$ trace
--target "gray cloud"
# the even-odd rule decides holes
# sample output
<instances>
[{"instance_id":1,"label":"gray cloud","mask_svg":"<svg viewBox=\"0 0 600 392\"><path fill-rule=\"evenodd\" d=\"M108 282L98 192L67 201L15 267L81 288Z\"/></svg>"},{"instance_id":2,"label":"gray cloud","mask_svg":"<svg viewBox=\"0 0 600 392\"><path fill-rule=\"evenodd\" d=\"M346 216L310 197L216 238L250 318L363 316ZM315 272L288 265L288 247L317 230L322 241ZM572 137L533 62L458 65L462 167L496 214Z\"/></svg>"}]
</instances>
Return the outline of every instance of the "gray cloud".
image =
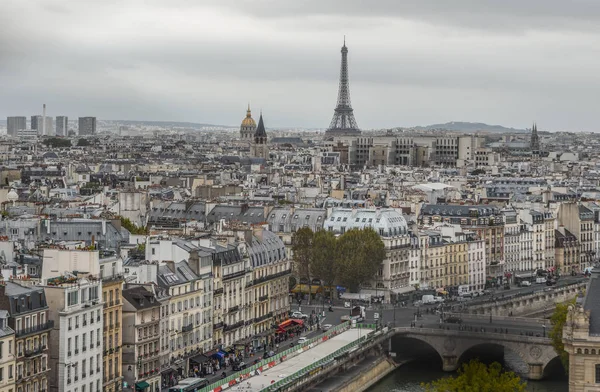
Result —
<instances>
[{"instance_id":1,"label":"gray cloud","mask_svg":"<svg viewBox=\"0 0 600 392\"><path fill-rule=\"evenodd\" d=\"M599 35L600 3L595 1L517 0L397 1L262 1L244 2L228 0L197 2L178 0L169 2L132 0L120 2L33 0L26 2L0 2L0 86L4 87L0 102L0 116L34 114L45 101L53 115L96 115L101 118L193 121L236 125L243 118L245 105L249 100L255 109L263 108L268 126L327 127L335 104L342 35L348 36L352 100L359 125L365 129L460 120L490 122L523 128L535 118L545 129L595 130L595 98L600 85Z\"/></svg>"}]
</instances>

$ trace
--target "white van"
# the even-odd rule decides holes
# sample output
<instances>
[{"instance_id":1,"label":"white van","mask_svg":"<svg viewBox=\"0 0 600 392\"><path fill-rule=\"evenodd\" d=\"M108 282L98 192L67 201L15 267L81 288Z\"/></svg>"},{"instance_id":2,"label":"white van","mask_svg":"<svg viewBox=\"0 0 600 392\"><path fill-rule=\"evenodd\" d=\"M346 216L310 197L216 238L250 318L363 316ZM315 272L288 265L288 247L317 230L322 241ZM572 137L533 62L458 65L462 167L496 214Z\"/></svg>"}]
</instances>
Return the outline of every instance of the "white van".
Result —
<instances>
[{"instance_id":1,"label":"white van","mask_svg":"<svg viewBox=\"0 0 600 392\"><path fill-rule=\"evenodd\" d=\"M432 295L423 295L422 299L422 303L425 304L431 304L436 303L435 297Z\"/></svg>"},{"instance_id":2,"label":"white van","mask_svg":"<svg viewBox=\"0 0 600 392\"><path fill-rule=\"evenodd\" d=\"M525 280L526 281L523 281L520 283L521 287L527 287L531 286L531 283L529 281Z\"/></svg>"}]
</instances>

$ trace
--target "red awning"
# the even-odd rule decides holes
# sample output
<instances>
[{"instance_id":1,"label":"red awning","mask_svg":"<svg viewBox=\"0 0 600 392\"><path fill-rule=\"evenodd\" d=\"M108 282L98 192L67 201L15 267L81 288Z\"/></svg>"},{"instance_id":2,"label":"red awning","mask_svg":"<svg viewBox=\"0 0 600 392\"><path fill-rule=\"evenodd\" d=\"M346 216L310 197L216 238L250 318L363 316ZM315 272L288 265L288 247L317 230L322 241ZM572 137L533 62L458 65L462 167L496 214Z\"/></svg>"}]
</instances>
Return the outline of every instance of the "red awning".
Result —
<instances>
[{"instance_id":1,"label":"red awning","mask_svg":"<svg viewBox=\"0 0 600 392\"><path fill-rule=\"evenodd\" d=\"M286 332L287 331L293 328L303 325L304 321L300 319L289 319L279 324L278 329L278 333Z\"/></svg>"}]
</instances>

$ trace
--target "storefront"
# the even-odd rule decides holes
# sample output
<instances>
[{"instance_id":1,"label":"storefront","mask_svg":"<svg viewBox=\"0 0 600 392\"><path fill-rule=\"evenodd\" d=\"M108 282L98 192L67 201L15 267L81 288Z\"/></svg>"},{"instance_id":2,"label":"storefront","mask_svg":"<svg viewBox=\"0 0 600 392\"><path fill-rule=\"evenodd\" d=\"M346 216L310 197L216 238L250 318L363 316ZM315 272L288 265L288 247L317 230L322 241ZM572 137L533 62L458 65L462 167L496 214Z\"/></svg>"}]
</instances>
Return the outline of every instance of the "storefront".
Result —
<instances>
[{"instance_id":1,"label":"storefront","mask_svg":"<svg viewBox=\"0 0 600 392\"><path fill-rule=\"evenodd\" d=\"M299 333L303 330L304 326L304 321L299 319L289 319L277 325L277 329L276 334L293 333Z\"/></svg>"}]
</instances>

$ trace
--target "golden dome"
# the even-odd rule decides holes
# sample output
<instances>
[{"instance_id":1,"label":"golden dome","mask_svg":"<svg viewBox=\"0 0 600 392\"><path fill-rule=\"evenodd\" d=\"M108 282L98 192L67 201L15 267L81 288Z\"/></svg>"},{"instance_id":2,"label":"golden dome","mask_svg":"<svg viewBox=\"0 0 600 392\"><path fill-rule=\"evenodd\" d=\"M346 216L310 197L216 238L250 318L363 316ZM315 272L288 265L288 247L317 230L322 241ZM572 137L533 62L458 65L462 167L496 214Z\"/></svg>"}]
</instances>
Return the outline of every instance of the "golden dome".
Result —
<instances>
[{"instance_id":1,"label":"golden dome","mask_svg":"<svg viewBox=\"0 0 600 392\"><path fill-rule=\"evenodd\" d=\"M251 111L249 106L248 104L247 114L245 118L243 120L241 126L244 127L256 127L256 123L254 119L252 118Z\"/></svg>"}]
</instances>

